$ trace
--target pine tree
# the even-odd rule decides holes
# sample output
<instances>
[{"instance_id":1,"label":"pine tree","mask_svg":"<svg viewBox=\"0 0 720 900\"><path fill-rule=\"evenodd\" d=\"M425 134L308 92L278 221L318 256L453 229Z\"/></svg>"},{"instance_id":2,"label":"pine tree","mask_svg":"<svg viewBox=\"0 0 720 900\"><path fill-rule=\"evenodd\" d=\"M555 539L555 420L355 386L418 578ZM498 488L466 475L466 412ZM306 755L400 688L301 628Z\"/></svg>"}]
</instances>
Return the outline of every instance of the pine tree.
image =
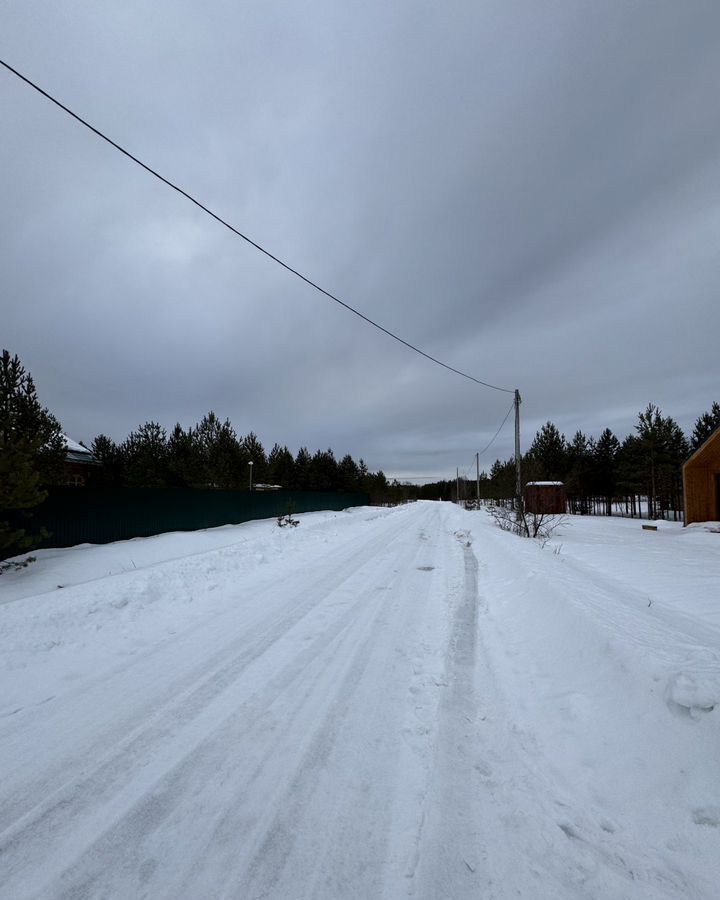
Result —
<instances>
[{"instance_id":1,"label":"pine tree","mask_svg":"<svg viewBox=\"0 0 720 900\"><path fill-rule=\"evenodd\" d=\"M644 462L643 473L646 483L646 491L648 499L648 518L654 518L656 511L657 483L657 466L661 443L661 418L660 409L650 402L646 409L638 414L638 423L636 427L643 452Z\"/></svg>"},{"instance_id":2,"label":"pine tree","mask_svg":"<svg viewBox=\"0 0 720 900\"><path fill-rule=\"evenodd\" d=\"M552 422L548 421L536 434L528 453L530 466L535 469L534 478L542 480L564 480L567 463L567 446L564 435L561 435L557 428Z\"/></svg>"},{"instance_id":3,"label":"pine tree","mask_svg":"<svg viewBox=\"0 0 720 900\"><path fill-rule=\"evenodd\" d=\"M197 484L204 486L217 486L216 459L216 448L218 441L220 429L220 422L214 411L210 410L203 418L196 428L196 436L201 474Z\"/></svg>"},{"instance_id":4,"label":"pine tree","mask_svg":"<svg viewBox=\"0 0 720 900\"><path fill-rule=\"evenodd\" d=\"M11 357L5 349L0 358L0 551L13 550L19 552L31 546L34 539L23 526L10 524L3 514L10 513L14 519L41 503L47 495L44 486L60 480L66 449L59 422L40 404L32 377L21 364L18 356Z\"/></svg>"},{"instance_id":5,"label":"pine tree","mask_svg":"<svg viewBox=\"0 0 720 900\"><path fill-rule=\"evenodd\" d=\"M606 516L612 515L612 502L615 492L617 476L616 466L618 453L620 449L620 442L610 429L606 428L595 443L593 449L593 479L595 493L604 499Z\"/></svg>"},{"instance_id":6,"label":"pine tree","mask_svg":"<svg viewBox=\"0 0 720 900\"><path fill-rule=\"evenodd\" d=\"M514 496L515 492L515 466L514 459L503 461L497 458L491 467L489 488L493 499L508 499Z\"/></svg>"},{"instance_id":7,"label":"pine tree","mask_svg":"<svg viewBox=\"0 0 720 900\"><path fill-rule=\"evenodd\" d=\"M110 486L115 487L123 485L123 461L120 449L111 438L101 433L93 440L91 450L94 457L100 465L93 474L93 483L102 486Z\"/></svg>"},{"instance_id":8,"label":"pine tree","mask_svg":"<svg viewBox=\"0 0 720 900\"><path fill-rule=\"evenodd\" d=\"M377 473L368 475L369 487L368 492L373 503L386 503L389 499L389 485L386 477L383 471L379 470Z\"/></svg>"},{"instance_id":9,"label":"pine tree","mask_svg":"<svg viewBox=\"0 0 720 900\"><path fill-rule=\"evenodd\" d=\"M359 478L359 469L357 465L350 454L346 454L340 462L338 468L339 481L341 489L347 491L354 491L358 490Z\"/></svg>"},{"instance_id":10,"label":"pine tree","mask_svg":"<svg viewBox=\"0 0 720 900\"><path fill-rule=\"evenodd\" d=\"M178 422L167 441L167 463L168 481L171 486L189 487L203 484L205 469L202 449L197 435L197 431L191 427L186 432Z\"/></svg>"},{"instance_id":11,"label":"pine tree","mask_svg":"<svg viewBox=\"0 0 720 900\"><path fill-rule=\"evenodd\" d=\"M237 436L228 418L220 426L210 455L209 464L213 482L218 487L222 489L237 489L245 486L247 470L247 454Z\"/></svg>"},{"instance_id":12,"label":"pine tree","mask_svg":"<svg viewBox=\"0 0 720 900\"><path fill-rule=\"evenodd\" d=\"M282 447L279 444L275 443L268 456L267 469L267 477L270 483L274 484L278 484L286 488L292 486L294 471L294 460L292 455L286 446Z\"/></svg>"},{"instance_id":13,"label":"pine tree","mask_svg":"<svg viewBox=\"0 0 720 900\"><path fill-rule=\"evenodd\" d=\"M292 486L296 489L301 490L306 490L310 489L311 474L312 458L307 448L303 446L299 450L296 456L294 468L294 482Z\"/></svg>"},{"instance_id":14,"label":"pine tree","mask_svg":"<svg viewBox=\"0 0 720 900\"><path fill-rule=\"evenodd\" d=\"M120 448L123 461L124 479L127 485L133 487L165 487L168 483L167 458L167 435L165 429L157 422L151 421L142 425L135 431L130 434Z\"/></svg>"},{"instance_id":15,"label":"pine tree","mask_svg":"<svg viewBox=\"0 0 720 900\"><path fill-rule=\"evenodd\" d=\"M689 451L689 446L680 427L671 417L663 417L658 407L650 402L645 411L638 414L637 430L643 457L642 473L645 480L648 499L648 516L652 518L662 514L671 507L676 508L679 504L681 466Z\"/></svg>"},{"instance_id":16,"label":"pine tree","mask_svg":"<svg viewBox=\"0 0 720 900\"><path fill-rule=\"evenodd\" d=\"M368 492L367 480L369 473L368 467L363 458L360 458L358 464L358 470L359 488L361 491Z\"/></svg>"},{"instance_id":17,"label":"pine tree","mask_svg":"<svg viewBox=\"0 0 720 900\"><path fill-rule=\"evenodd\" d=\"M247 462L249 458L228 418L223 423L211 410L202 420L195 430L194 435L200 476L195 483L204 486L225 489L247 487Z\"/></svg>"},{"instance_id":18,"label":"pine tree","mask_svg":"<svg viewBox=\"0 0 720 900\"><path fill-rule=\"evenodd\" d=\"M616 461L617 477L617 491L629 502L631 515L635 516L636 512L641 517L640 498L645 489L644 467L645 463L643 446L639 437L635 435L628 435L623 442L618 453Z\"/></svg>"},{"instance_id":19,"label":"pine tree","mask_svg":"<svg viewBox=\"0 0 720 900\"><path fill-rule=\"evenodd\" d=\"M312 459L310 469L310 490L327 491L336 490L338 486L338 466L333 451L329 447L326 451L317 450Z\"/></svg>"},{"instance_id":20,"label":"pine tree","mask_svg":"<svg viewBox=\"0 0 720 900\"><path fill-rule=\"evenodd\" d=\"M659 465L659 487L660 509L663 516L671 509L677 519L677 512L681 506L682 486L682 466L690 454L690 446L682 430L676 421L669 416L664 418L662 423L663 433L663 450Z\"/></svg>"},{"instance_id":21,"label":"pine tree","mask_svg":"<svg viewBox=\"0 0 720 900\"><path fill-rule=\"evenodd\" d=\"M713 402L711 410L702 414L696 421L691 440L691 449L693 452L701 446L716 429L720 428L720 404L717 402Z\"/></svg>"},{"instance_id":22,"label":"pine tree","mask_svg":"<svg viewBox=\"0 0 720 900\"><path fill-rule=\"evenodd\" d=\"M592 454L594 447L592 440L586 437L579 429L575 434L567 450L567 470L565 480L566 491L570 504L571 511L575 513L586 514L590 512L589 500Z\"/></svg>"},{"instance_id":23,"label":"pine tree","mask_svg":"<svg viewBox=\"0 0 720 900\"><path fill-rule=\"evenodd\" d=\"M264 483L267 479L267 471L266 473L267 462L264 448L262 444L255 433L251 431L241 442L243 452L248 462L252 461L253 465L253 479L255 483Z\"/></svg>"}]
</instances>

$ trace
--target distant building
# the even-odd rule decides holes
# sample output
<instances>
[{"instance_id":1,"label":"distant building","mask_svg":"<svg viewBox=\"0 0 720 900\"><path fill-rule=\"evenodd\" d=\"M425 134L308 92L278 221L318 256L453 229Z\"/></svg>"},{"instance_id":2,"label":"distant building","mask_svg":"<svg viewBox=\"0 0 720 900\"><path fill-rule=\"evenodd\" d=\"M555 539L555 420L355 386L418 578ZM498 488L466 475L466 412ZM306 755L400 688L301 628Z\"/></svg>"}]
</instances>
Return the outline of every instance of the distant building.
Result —
<instances>
[{"instance_id":1,"label":"distant building","mask_svg":"<svg viewBox=\"0 0 720 900\"><path fill-rule=\"evenodd\" d=\"M527 483L525 490L525 510L530 513L556 515L566 513L566 495L564 483L559 481L534 481Z\"/></svg>"},{"instance_id":2,"label":"distant building","mask_svg":"<svg viewBox=\"0 0 720 900\"><path fill-rule=\"evenodd\" d=\"M694 522L720 521L720 429L717 429L695 452L683 466L684 520L685 526Z\"/></svg>"},{"instance_id":3,"label":"distant building","mask_svg":"<svg viewBox=\"0 0 720 900\"><path fill-rule=\"evenodd\" d=\"M90 450L63 434L62 436L66 447L66 453L63 466L64 482L67 485L82 487L86 485L92 471L99 463Z\"/></svg>"}]
</instances>

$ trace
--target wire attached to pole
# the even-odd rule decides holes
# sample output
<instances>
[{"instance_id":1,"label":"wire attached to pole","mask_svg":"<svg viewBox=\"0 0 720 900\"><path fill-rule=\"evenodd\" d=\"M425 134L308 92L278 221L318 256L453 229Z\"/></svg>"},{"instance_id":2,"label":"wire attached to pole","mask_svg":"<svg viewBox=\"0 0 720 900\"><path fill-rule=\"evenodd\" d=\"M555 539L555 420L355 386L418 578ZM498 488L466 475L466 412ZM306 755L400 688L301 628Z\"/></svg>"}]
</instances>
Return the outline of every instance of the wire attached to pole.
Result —
<instances>
[{"instance_id":1,"label":"wire attached to pole","mask_svg":"<svg viewBox=\"0 0 720 900\"><path fill-rule=\"evenodd\" d=\"M242 232L183 189L124 148L31 80L0 58L2 66L115 149L166 185L181 195L230 231L280 266L326 297L404 346L443 368L484 387L507 393L514 393L513 390L501 387L474 377L434 357L373 320L309 278Z\"/></svg>"},{"instance_id":2,"label":"wire attached to pole","mask_svg":"<svg viewBox=\"0 0 720 900\"><path fill-rule=\"evenodd\" d=\"M497 430L495 434L488 444L479 452L479 456L482 457L492 445L500 433L507 421L511 412L512 412L515 405L515 399L509 408L501 424Z\"/></svg>"}]
</instances>

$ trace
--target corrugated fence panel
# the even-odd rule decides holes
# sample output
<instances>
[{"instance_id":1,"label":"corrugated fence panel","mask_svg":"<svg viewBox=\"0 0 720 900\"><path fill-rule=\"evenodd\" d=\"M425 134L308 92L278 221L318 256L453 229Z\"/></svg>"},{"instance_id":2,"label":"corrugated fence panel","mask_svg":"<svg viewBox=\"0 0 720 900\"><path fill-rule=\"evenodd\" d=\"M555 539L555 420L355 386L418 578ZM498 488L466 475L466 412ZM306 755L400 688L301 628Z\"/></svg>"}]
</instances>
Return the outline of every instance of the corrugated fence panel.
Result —
<instances>
[{"instance_id":1,"label":"corrugated fence panel","mask_svg":"<svg viewBox=\"0 0 720 900\"><path fill-rule=\"evenodd\" d=\"M286 491L260 492L170 488L91 488L59 487L51 489L44 503L32 510L30 518L10 516L11 524L24 528L32 535L44 527L51 537L37 543L35 548L72 546L82 543L105 543L137 537L144 537L171 531L189 531L284 515L291 509L295 512L337 510L369 504L369 497L364 493Z\"/></svg>"}]
</instances>

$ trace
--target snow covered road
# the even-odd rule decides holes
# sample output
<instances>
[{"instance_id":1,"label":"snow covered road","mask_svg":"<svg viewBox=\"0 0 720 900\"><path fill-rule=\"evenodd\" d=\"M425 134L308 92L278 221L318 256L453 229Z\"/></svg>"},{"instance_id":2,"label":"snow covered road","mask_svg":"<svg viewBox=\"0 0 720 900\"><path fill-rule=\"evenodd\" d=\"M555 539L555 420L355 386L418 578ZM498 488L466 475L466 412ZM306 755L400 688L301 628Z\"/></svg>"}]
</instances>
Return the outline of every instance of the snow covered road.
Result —
<instances>
[{"instance_id":1,"label":"snow covered road","mask_svg":"<svg viewBox=\"0 0 720 900\"><path fill-rule=\"evenodd\" d=\"M696 679L694 699L713 695L720 654L717 624L678 611L675 591L665 609L659 581L651 617L632 586L615 592L579 537L564 555L496 531L481 513L467 513L448 504L417 503L405 508L303 516L298 529L278 529L274 522L45 554L35 566L0 582L0 635L4 665L0 715L0 897L5 898L426 898L716 898L720 881L720 710L668 701L666 686L684 675Z\"/></svg>"}]
</instances>

